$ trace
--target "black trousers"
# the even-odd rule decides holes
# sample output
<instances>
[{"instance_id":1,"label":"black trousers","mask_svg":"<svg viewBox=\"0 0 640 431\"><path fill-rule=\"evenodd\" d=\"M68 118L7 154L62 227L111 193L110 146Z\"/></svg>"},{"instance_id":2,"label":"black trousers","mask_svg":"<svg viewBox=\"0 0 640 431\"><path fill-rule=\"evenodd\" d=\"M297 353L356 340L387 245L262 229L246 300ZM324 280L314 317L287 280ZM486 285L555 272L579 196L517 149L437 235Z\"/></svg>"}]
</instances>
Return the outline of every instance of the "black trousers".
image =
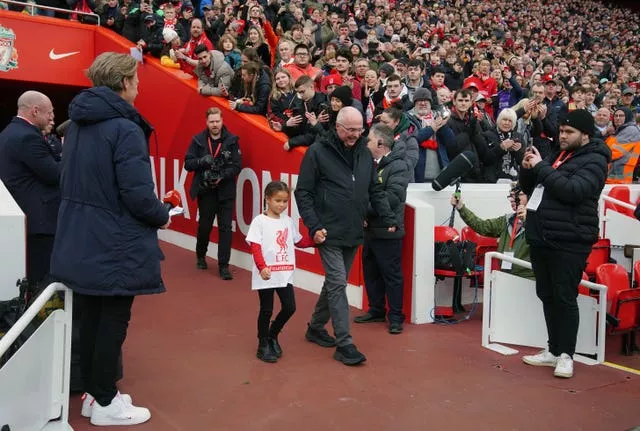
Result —
<instances>
[{"instance_id":1,"label":"black trousers","mask_svg":"<svg viewBox=\"0 0 640 431\"><path fill-rule=\"evenodd\" d=\"M578 286L582 278L582 274L586 266L586 261L588 254L571 252L538 247L530 247L530 253L531 261L536 279L536 293L542 302L545 320L547 326L549 351L557 356L563 353L574 356L579 322L579 312L577 302Z\"/></svg>"},{"instance_id":2,"label":"black trousers","mask_svg":"<svg viewBox=\"0 0 640 431\"><path fill-rule=\"evenodd\" d=\"M285 287L280 288L264 289L258 290L260 306L257 323L258 327L258 338L276 337L280 332L286 323L296 311L294 288L290 283ZM274 302L274 291L278 295L281 305L281 309L270 327L270 320L273 314Z\"/></svg>"},{"instance_id":3,"label":"black trousers","mask_svg":"<svg viewBox=\"0 0 640 431\"><path fill-rule=\"evenodd\" d=\"M50 271L50 263L54 240L54 235L38 234L27 236L27 279L31 282L39 282L43 281Z\"/></svg>"},{"instance_id":4,"label":"black trousers","mask_svg":"<svg viewBox=\"0 0 640 431\"><path fill-rule=\"evenodd\" d=\"M403 239L380 239L365 237L362 253L364 281L369 303L369 312L374 315L385 315L385 294L389 308L388 319L390 323L402 323L405 317L402 311L403 307L403 299L404 281L401 264Z\"/></svg>"},{"instance_id":5,"label":"black trousers","mask_svg":"<svg viewBox=\"0 0 640 431\"><path fill-rule=\"evenodd\" d=\"M218 266L225 266L229 264L231 250L232 230L231 228L234 202L232 199L224 200L219 200L217 192L198 194L199 223L198 227L196 249L196 255L203 258L207 252L211 230L213 226L214 220L217 216L219 237L218 250Z\"/></svg>"},{"instance_id":6,"label":"black trousers","mask_svg":"<svg viewBox=\"0 0 640 431\"><path fill-rule=\"evenodd\" d=\"M80 364L84 390L95 397L96 401L102 406L108 406L117 393L116 383L119 377L120 369L119 360L122 346L126 337L134 296L93 296L76 294L81 312L80 323Z\"/></svg>"}]
</instances>

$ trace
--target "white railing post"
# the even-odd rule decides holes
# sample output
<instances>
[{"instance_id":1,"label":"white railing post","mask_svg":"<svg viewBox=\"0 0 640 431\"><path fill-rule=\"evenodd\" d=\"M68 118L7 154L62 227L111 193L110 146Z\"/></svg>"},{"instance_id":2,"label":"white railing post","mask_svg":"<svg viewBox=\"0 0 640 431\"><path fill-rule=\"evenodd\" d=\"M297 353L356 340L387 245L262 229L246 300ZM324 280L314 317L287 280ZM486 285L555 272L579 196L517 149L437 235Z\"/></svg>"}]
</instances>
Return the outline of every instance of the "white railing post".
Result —
<instances>
[{"instance_id":1,"label":"white railing post","mask_svg":"<svg viewBox=\"0 0 640 431\"><path fill-rule=\"evenodd\" d=\"M495 345L491 344L491 298L493 287L493 281L494 271L492 267L492 260L497 259L511 263L528 269L532 269L531 263L526 261L497 252L490 252L485 255L484 269L485 267L485 280L490 281L485 286L485 290L483 294L483 309L482 338L481 342L483 347L502 352L508 351L511 353L517 352L512 349L502 348L504 346ZM606 314L606 298L607 286L590 282L586 280L580 280L580 285L599 292L598 301L597 340L597 346L596 359L597 363L603 363L605 359ZM499 348L489 347L491 345Z\"/></svg>"}]
</instances>

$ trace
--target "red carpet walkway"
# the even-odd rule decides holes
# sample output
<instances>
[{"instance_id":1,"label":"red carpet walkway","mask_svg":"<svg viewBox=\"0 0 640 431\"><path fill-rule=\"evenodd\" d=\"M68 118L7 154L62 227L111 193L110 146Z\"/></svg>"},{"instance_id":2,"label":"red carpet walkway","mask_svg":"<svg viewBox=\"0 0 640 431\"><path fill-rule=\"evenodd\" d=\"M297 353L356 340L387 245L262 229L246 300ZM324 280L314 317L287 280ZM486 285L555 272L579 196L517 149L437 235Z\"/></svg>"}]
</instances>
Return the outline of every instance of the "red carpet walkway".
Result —
<instances>
[{"instance_id":1,"label":"red carpet walkway","mask_svg":"<svg viewBox=\"0 0 640 431\"><path fill-rule=\"evenodd\" d=\"M356 345L367 355L368 363L358 368L347 367L332 359L333 349L325 349L305 341L304 333L316 296L297 289L297 311L281 336L285 356L276 364L267 364L255 359L256 340L257 295L250 291L250 273L235 268L235 281L223 283L217 276L217 266L210 260L210 271L196 271L194 253L163 243L166 257L163 270L168 293L137 298L124 352L125 376L120 386L122 392L132 394L135 403L150 408L153 419L141 426L115 428L145 431L274 430L388 431L421 430L624 430L640 425L640 377L607 367L576 364L575 377L569 380L554 379L551 368L526 367L518 357L508 357L483 349L480 345L480 323L478 319L451 326L427 325L406 325L404 334L391 337L383 324L353 325L352 332ZM71 405L72 424L75 430L98 429L80 416L80 399L74 395Z\"/></svg>"}]
</instances>

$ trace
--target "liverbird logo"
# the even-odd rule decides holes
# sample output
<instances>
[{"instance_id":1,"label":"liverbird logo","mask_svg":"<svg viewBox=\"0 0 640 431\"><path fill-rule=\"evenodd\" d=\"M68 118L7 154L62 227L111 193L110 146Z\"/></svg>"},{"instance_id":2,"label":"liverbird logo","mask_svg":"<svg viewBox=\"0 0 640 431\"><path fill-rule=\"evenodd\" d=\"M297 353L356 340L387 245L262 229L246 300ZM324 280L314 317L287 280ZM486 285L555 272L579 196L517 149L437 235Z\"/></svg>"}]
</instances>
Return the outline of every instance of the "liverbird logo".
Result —
<instances>
[{"instance_id":1,"label":"liverbird logo","mask_svg":"<svg viewBox=\"0 0 640 431\"><path fill-rule=\"evenodd\" d=\"M282 230L278 230L276 233L276 242L280 248L280 253L286 253L287 249L288 228L286 228Z\"/></svg>"}]
</instances>

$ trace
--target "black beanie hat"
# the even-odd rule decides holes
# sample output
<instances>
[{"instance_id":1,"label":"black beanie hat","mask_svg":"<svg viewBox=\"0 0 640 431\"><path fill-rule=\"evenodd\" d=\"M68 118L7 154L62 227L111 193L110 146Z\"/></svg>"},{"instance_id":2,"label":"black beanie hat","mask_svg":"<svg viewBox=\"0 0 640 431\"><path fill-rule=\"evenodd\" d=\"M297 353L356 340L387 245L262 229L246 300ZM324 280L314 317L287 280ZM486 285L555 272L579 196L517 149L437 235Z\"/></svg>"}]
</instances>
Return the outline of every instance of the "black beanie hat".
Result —
<instances>
[{"instance_id":1,"label":"black beanie hat","mask_svg":"<svg viewBox=\"0 0 640 431\"><path fill-rule=\"evenodd\" d=\"M338 99L342 102L344 107L351 106L353 101L352 94L352 89L347 86L340 86L335 89L330 95L330 99L334 97Z\"/></svg>"},{"instance_id":2,"label":"black beanie hat","mask_svg":"<svg viewBox=\"0 0 640 431\"><path fill-rule=\"evenodd\" d=\"M565 125L574 128L587 135L592 136L595 134L595 124L594 119L591 113L584 109L577 109L572 111L562 120L561 125Z\"/></svg>"}]
</instances>

